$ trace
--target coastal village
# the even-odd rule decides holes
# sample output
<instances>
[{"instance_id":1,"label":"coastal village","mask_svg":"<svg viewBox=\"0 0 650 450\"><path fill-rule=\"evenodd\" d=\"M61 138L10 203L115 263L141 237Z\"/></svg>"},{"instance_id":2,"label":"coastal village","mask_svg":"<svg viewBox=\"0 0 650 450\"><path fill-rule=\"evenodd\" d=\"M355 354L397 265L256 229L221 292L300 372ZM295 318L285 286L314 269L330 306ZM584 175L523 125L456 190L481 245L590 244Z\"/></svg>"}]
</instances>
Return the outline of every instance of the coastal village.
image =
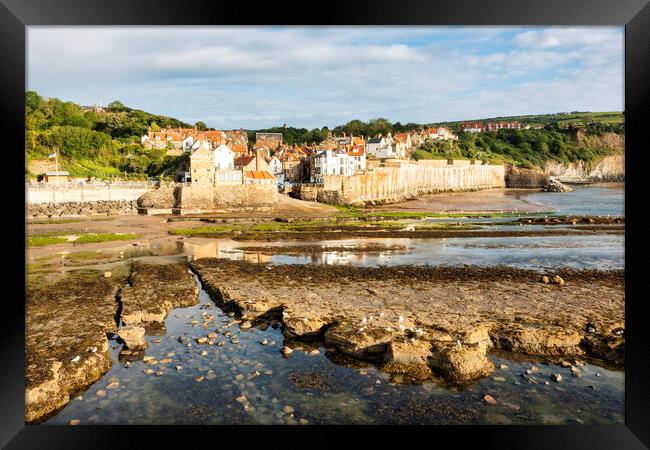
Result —
<instances>
[{"instance_id":1,"label":"coastal village","mask_svg":"<svg viewBox=\"0 0 650 450\"><path fill-rule=\"evenodd\" d=\"M249 143L247 135L243 129L226 131L200 131L195 128L168 128L157 131L149 130L141 139L141 143L149 148L166 149L168 155L190 154L190 168L179 179L186 182L205 183L209 181L217 185L238 183L243 184L266 184L274 181L280 186L295 182L322 183L325 175L352 176L370 171L387 161L408 161L412 151L426 141L458 140L457 136L448 128L438 127L416 131L367 137L348 135L335 136L330 133L324 141L318 144L290 146L284 143L282 133L256 133L255 143ZM208 159L212 159L212 166L206 165Z\"/></svg>"}]
</instances>

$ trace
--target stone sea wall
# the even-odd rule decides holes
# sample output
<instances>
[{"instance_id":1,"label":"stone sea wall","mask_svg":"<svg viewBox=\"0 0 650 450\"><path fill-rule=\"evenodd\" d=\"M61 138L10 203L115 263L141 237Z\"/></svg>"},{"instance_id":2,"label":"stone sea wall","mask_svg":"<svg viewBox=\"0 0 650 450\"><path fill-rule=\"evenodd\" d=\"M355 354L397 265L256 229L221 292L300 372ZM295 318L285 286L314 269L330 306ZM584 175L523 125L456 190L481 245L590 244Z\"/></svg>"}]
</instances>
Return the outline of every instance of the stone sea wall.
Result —
<instances>
[{"instance_id":1,"label":"stone sea wall","mask_svg":"<svg viewBox=\"0 0 650 450\"><path fill-rule=\"evenodd\" d=\"M49 186L42 187L26 186L26 202L35 204L38 203L59 203L82 202L117 201L123 200L128 201L135 200L147 192L151 191L155 187L117 187L105 186L101 187L79 186L57 186L53 184Z\"/></svg>"},{"instance_id":2,"label":"stone sea wall","mask_svg":"<svg viewBox=\"0 0 650 450\"><path fill-rule=\"evenodd\" d=\"M278 189L274 182L273 184L255 185L236 185L210 186L194 185L183 187L178 191L176 207L183 209L214 210L237 208L245 208L260 209L271 208L277 205L278 199Z\"/></svg>"},{"instance_id":3,"label":"stone sea wall","mask_svg":"<svg viewBox=\"0 0 650 450\"><path fill-rule=\"evenodd\" d=\"M427 162L398 164L385 167L376 167L366 173L349 177L333 175L324 177L323 185L317 188L316 200L320 202L342 204L375 204L396 202L434 192L473 190L504 187L504 165L475 165L468 161L459 162L453 161L453 164L428 164ZM302 186L296 192L296 197L306 200L313 200L313 190Z\"/></svg>"},{"instance_id":4,"label":"stone sea wall","mask_svg":"<svg viewBox=\"0 0 650 450\"><path fill-rule=\"evenodd\" d=\"M117 215L130 215L138 213L138 207L135 200L116 200L112 201L67 202L59 203L30 203L26 204L26 218L33 218L58 217L73 216L106 215L110 216Z\"/></svg>"}]
</instances>

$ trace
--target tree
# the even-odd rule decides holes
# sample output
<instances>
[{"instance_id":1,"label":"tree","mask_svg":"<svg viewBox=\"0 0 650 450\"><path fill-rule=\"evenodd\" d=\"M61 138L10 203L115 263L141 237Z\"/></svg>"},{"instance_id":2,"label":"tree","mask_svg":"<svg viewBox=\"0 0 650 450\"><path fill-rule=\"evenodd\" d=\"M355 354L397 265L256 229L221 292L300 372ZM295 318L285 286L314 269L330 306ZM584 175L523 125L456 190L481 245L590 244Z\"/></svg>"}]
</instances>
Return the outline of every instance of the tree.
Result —
<instances>
[{"instance_id":1,"label":"tree","mask_svg":"<svg viewBox=\"0 0 650 450\"><path fill-rule=\"evenodd\" d=\"M195 123L195 127L200 131L205 131L208 129L207 125L203 122L201 121L199 121Z\"/></svg>"},{"instance_id":2,"label":"tree","mask_svg":"<svg viewBox=\"0 0 650 450\"><path fill-rule=\"evenodd\" d=\"M117 100L112 102L107 105L107 110L113 112L125 111L127 110L126 106L119 101L118 102Z\"/></svg>"},{"instance_id":3,"label":"tree","mask_svg":"<svg viewBox=\"0 0 650 450\"><path fill-rule=\"evenodd\" d=\"M149 127L152 130L150 131L156 132L160 131L160 126L154 121L153 123L152 121Z\"/></svg>"}]
</instances>

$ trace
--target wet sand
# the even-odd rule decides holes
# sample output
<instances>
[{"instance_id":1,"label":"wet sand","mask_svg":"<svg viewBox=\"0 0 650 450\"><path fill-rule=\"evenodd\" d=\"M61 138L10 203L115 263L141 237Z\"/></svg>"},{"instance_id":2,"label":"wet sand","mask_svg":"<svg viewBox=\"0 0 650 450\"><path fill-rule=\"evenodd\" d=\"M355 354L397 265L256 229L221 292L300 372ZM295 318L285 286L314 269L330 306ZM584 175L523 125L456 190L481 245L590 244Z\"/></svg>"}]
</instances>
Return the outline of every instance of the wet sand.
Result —
<instances>
[{"instance_id":1,"label":"wet sand","mask_svg":"<svg viewBox=\"0 0 650 450\"><path fill-rule=\"evenodd\" d=\"M551 210L542 206L528 202L520 197L528 194L539 192L539 189L507 189L490 189L478 191L443 193L429 195L413 200L393 204L386 206L370 207L366 209L377 211L439 212L499 212L508 211L531 212L543 212Z\"/></svg>"}]
</instances>

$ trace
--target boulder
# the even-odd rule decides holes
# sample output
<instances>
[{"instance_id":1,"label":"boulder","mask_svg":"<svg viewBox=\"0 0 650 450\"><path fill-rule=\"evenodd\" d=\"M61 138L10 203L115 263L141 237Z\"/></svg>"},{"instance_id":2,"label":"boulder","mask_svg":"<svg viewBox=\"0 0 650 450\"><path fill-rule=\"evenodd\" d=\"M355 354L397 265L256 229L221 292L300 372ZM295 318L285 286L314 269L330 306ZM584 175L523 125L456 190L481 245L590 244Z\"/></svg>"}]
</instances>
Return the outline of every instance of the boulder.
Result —
<instances>
[{"instance_id":1,"label":"boulder","mask_svg":"<svg viewBox=\"0 0 650 450\"><path fill-rule=\"evenodd\" d=\"M118 329L117 333L119 337L124 343L126 347L132 350L139 350L143 349L147 347L147 343L145 339L144 340L145 329L142 327L130 325L129 326L125 326Z\"/></svg>"},{"instance_id":2,"label":"boulder","mask_svg":"<svg viewBox=\"0 0 650 450\"><path fill-rule=\"evenodd\" d=\"M428 359L431 355L431 344L426 341L416 340L412 342L404 338L396 338L389 343L382 371L395 374L404 374L414 378L425 379L431 377L431 369L427 366Z\"/></svg>"},{"instance_id":3,"label":"boulder","mask_svg":"<svg viewBox=\"0 0 650 450\"><path fill-rule=\"evenodd\" d=\"M544 191L547 192L572 192L573 190L572 188L554 179L549 179L549 183L541 189Z\"/></svg>"},{"instance_id":4,"label":"boulder","mask_svg":"<svg viewBox=\"0 0 650 450\"><path fill-rule=\"evenodd\" d=\"M487 346L476 344L457 345L459 344L444 342L443 343L435 342L432 351L432 356L428 364L439 371L449 380L455 382L464 382L482 378L490 374L494 369L494 365L487 356Z\"/></svg>"}]
</instances>

